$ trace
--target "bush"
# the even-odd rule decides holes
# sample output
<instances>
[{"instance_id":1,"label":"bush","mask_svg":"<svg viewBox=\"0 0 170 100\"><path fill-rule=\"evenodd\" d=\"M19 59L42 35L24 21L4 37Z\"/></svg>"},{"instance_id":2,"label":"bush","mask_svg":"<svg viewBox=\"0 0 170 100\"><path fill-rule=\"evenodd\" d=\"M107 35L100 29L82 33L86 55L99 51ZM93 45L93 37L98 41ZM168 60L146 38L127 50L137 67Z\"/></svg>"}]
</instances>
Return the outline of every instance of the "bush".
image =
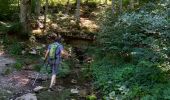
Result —
<instances>
[{"instance_id":1,"label":"bush","mask_svg":"<svg viewBox=\"0 0 170 100\"><path fill-rule=\"evenodd\" d=\"M17 6L14 6L17 4L16 0L0 0L0 13L1 11L0 15L0 19L3 20L13 20L15 17L15 21L17 19L18 21L19 17L17 13L17 17L15 13L19 11L16 10L18 10Z\"/></svg>"},{"instance_id":2,"label":"bush","mask_svg":"<svg viewBox=\"0 0 170 100\"><path fill-rule=\"evenodd\" d=\"M22 51L24 48L24 47L21 43L15 42L13 43L8 45L6 48L8 51L7 52L11 55L21 55Z\"/></svg>"},{"instance_id":3,"label":"bush","mask_svg":"<svg viewBox=\"0 0 170 100\"><path fill-rule=\"evenodd\" d=\"M20 70L21 70L23 66L23 62L19 61L15 61L17 62L13 65L15 69Z\"/></svg>"},{"instance_id":4,"label":"bush","mask_svg":"<svg viewBox=\"0 0 170 100\"><path fill-rule=\"evenodd\" d=\"M164 99L168 99L169 90L165 90L164 86L168 86L169 82L168 73L170 64L168 63L170 55L169 53L170 47L170 36L169 34L170 30L169 18L166 10L169 6L165 6L149 3L147 5L135 11L126 13L116 16L113 18L110 12L106 12L104 15L104 19L102 27L102 31L99 34L99 38L100 48L97 57L98 57L92 65L94 79L96 88L101 90L101 91L106 97L104 98L113 98L115 99L119 97L123 99L128 99L130 100L143 98L148 100L148 98L152 99L157 98ZM154 92L157 91L157 96ZM163 98L160 96L164 94ZM161 86L158 88L155 86ZM152 89L155 91L151 91Z\"/></svg>"},{"instance_id":5,"label":"bush","mask_svg":"<svg viewBox=\"0 0 170 100\"><path fill-rule=\"evenodd\" d=\"M8 34L21 34L22 30L21 32L22 28L21 23L17 22L18 23L12 23L10 27L8 29Z\"/></svg>"},{"instance_id":6,"label":"bush","mask_svg":"<svg viewBox=\"0 0 170 100\"><path fill-rule=\"evenodd\" d=\"M58 76L60 77L64 77L70 73L70 67L68 63L66 62L62 62L59 68L59 71Z\"/></svg>"}]
</instances>

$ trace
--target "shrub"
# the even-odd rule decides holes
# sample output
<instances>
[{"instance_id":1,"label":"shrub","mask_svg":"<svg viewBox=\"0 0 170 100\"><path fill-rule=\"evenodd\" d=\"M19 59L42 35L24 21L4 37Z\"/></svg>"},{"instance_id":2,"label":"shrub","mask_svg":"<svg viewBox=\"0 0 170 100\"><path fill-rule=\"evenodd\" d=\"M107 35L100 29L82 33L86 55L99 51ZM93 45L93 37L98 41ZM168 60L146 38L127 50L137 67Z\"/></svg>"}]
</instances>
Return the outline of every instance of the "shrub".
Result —
<instances>
[{"instance_id":1,"label":"shrub","mask_svg":"<svg viewBox=\"0 0 170 100\"><path fill-rule=\"evenodd\" d=\"M15 61L17 62L13 65L15 69L20 70L21 70L23 66L23 62L19 61Z\"/></svg>"},{"instance_id":2,"label":"shrub","mask_svg":"<svg viewBox=\"0 0 170 100\"><path fill-rule=\"evenodd\" d=\"M16 19L17 18L17 21L19 18L18 14L17 17L16 17L14 16L16 16L15 12L16 13L18 9L17 6L14 6L17 4L16 0L0 0L0 13L1 11L0 15L0 19L3 20L9 20L7 21L12 20L14 19L12 18L15 18L15 21Z\"/></svg>"},{"instance_id":3,"label":"shrub","mask_svg":"<svg viewBox=\"0 0 170 100\"><path fill-rule=\"evenodd\" d=\"M22 28L21 23L17 22L18 23L12 23L8 29L8 34L21 34L21 32Z\"/></svg>"},{"instance_id":4,"label":"shrub","mask_svg":"<svg viewBox=\"0 0 170 100\"><path fill-rule=\"evenodd\" d=\"M59 68L59 71L58 76L60 77L64 77L70 73L70 67L68 63L66 62L62 62Z\"/></svg>"},{"instance_id":5,"label":"shrub","mask_svg":"<svg viewBox=\"0 0 170 100\"><path fill-rule=\"evenodd\" d=\"M163 87L169 84L167 71L169 71L169 65L170 67L169 61L170 53L169 55L170 41L170 36L169 34L170 30L169 18L166 10L169 6L165 6L149 3L143 7L138 10L131 12L127 12L123 14L113 18L110 12L105 13L101 32L99 34L99 41L101 50L99 50L97 57L98 57L92 65L94 79L96 88L101 90L102 93L107 97L111 93L115 94L113 98L121 97L123 99L127 99L131 100L144 98L143 99L151 98L150 99L158 98L163 99L168 99L168 91ZM154 95L156 90L158 95ZM161 87L160 88L156 88L157 85ZM164 97L160 96L164 93ZM150 91L153 89L154 91Z\"/></svg>"},{"instance_id":6,"label":"shrub","mask_svg":"<svg viewBox=\"0 0 170 100\"><path fill-rule=\"evenodd\" d=\"M21 43L15 42L11 44L6 47L6 48L8 51L7 52L11 55L21 55L22 51L24 48L24 47Z\"/></svg>"}]
</instances>

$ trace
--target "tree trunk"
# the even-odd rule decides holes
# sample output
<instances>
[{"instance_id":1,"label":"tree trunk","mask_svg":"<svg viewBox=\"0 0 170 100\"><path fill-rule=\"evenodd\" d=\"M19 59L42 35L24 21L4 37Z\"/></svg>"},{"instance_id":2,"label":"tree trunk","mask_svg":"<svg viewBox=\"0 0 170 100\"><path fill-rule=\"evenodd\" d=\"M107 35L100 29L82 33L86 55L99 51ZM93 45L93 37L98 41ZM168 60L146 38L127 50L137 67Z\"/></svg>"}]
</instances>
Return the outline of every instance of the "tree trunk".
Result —
<instances>
[{"instance_id":1,"label":"tree trunk","mask_svg":"<svg viewBox=\"0 0 170 100\"><path fill-rule=\"evenodd\" d=\"M46 0L45 8L44 19L44 28L43 33L46 29L46 22L48 9L48 0Z\"/></svg>"},{"instance_id":2,"label":"tree trunk","mask_svg":"<svg viewBox=\"0 0 170 100\"><path fill-rule=\"evenodd\" d=\"M107 5L107 0L105 0L105 5Z\"/></svg>"},{"instance_id":3,"label":"tree trunk","mask_svg":"<svg viewBox=\"0 0 170 100\"><path fill-rule=\"evenodd\" d=\"M20 0L18 0L17 4L18 2L18 11L20 11Z\"/></svg>"},{"instance_id":4,"label":"tree trunk","mask_svg":"<svg viewBox=\"0 0 170 100\"><path fill-rule=\"evenodd\" d=\"M36 2L35 6L36 4L35 9L35 14L38 16L40 16L41 2L40 0L36 0Z\"/></svg>"},{"instance_id":5,"label":"tree trunk","mask_svg":"<svg viewBox=\"0 0 170 100\"><path fill-rule=\"evenodd\" d=\"M133 9L134 9L134 0L130 0L130 8Z\"/></svg>"},{"instance_id":6,"label":"tree trunk","mask_svg":"<svg viewBox=\"0 0 170 100\"><path fill-rule=\"evenodd\" d=\"M115 12L114 5L114 0L112 0L112 12L113 16Z\"/></svg>"},{"instance_id":7,"label":"tree trunk","mask_svg":"<svg viewBox=\"0 0 170 100\"><path fill-rule=\"evenodd\" d=\"M139 5L139 0L137 0L137 5Z\"/></svg>"},{"instance_id":8,"label":"tree trunk","mask_svg":"<svg viewBox=\"0 0 170 100\"><path fill-rule=\"evenodd\" d=\"M21 0L20 7L20 21L22 25L23 29L22 32L24 33L28 33L30 30L30 22L29 19L30 21L31 8L30 10L31 6L31 0Z\"/></svg>"},{"instance_id":9,"label":"tree trunk","mask_svg":"<svg viewBox=\"0 0 170 100\"><path fill-rule=\"evenodd\" d=\"M122 13L122 0L119 0L119 13Z\"/></svg>"},{"instance_id":10,"label":"tree trunk","mask_svg":"<svg viewBox=\"0 0 170 100\"><path fill-rule=\"evenodd\" d=\"M80 2L82 1L78 0L77 0L76 13L76 21L79 25L80 19Z\"/></svg>"},{"instance_id":11,"label":"tree trunk","mask_svg":"<svg viewBox=\"0 0 170 100\"><path fill-rule=\"evenodd\" d=\"M89 2L89 0L86 0L85 3L88 4Z\"/></svg>"},{"instance_id":12,"label":"tree trunk","mask_svg":"<svg viewBox=\"0 0 170 100\"><path fill-rule=\"evenodd\" d=\"M99 0L99 4L103 3L101 1L101 0Z\"/></svg>"},{"instance_id":13,"label":"tree trunk","mask_svg":"<svg viewBox=\"0 0 170 100\"><path fill-rule=\"evenodd\" d=\"M68 15L69 14L70 6L70 0L67 1L67 5L66 14Z\"/></svg>"}]
</instances>

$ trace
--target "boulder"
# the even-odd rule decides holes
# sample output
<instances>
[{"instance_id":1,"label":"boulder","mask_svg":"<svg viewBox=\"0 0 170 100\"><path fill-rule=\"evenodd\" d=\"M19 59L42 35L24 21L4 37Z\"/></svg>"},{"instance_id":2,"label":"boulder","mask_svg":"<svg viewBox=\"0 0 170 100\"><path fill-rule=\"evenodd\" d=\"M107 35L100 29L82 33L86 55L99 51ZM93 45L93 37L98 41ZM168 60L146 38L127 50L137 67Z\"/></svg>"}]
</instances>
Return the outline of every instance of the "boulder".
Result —
<instances>
[{"instance_id":1,"label":"boulder","mask_svg":"<svg viewBox=\"0 0 170 100\"><path fill-rule=\"evenodd\" d=\"M37 98L35 94L29 93L27 94L26 94L20 97L18 97L14 100L37 100Z\"/></svg>"},{"instance_id":2,"label":"boulder","mask_svg":"<svg viewBox=\"0 0 170 100\"><path fill-rule=\"evenodd\" d=\"M74 94L78 94L79 92L80 91L76 88L77 89L71 89L71 93Z\"/></svg>"},{"instance_id":3,"label":"boulder","mask_svg":"<svg viewBox=\"0 0 170 100\"><path fill-rule=\"evenodd\" d=\"M88 93L86 89L83 89L79 91L80 98L81 97L86 97Z\"/></svg>"},{"instance_id":4,"label":"boulder","mask_svg":"<svg viewBox=\"0 0 170 100\"><path fill-rule=\"evenodd\" d=\"M38 86L33 89L34 92L38 92L46 88L47 87L40 86Z\"/></svg>"},{"instance_id":5,"label":"boulder","mask_svg":"<svg viewBox=\"0 0 170 100\"><path fill-rule=\"evenodd\" d=\"M71 83L76 84L77 82L77 80L73 79L72 78Z\"/></svg>"}]
</instances>

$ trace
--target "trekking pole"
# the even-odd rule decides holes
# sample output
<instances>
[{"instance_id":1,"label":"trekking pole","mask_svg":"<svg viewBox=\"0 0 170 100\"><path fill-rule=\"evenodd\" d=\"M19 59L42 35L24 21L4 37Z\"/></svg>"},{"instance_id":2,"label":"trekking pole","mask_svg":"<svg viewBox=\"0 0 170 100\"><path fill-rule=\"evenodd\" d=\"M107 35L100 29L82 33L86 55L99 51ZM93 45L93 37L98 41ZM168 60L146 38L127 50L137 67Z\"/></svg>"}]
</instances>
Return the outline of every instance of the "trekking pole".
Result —
<instances>
[{"instance_id":1,"label":"trekking pole","mask_svg":"<svg viewBox=\"0 0 170 100\"><path fill-rule=\"evenodd\" d=\"M34 86L36 81L38 78L40 74L41 73L37 73L36 77L32 85ZM46 65L44 62L43 67L46 67L46 68L45 68L47 72L47 66Z\"/></svg>"},{"instance_id":2,"label":"trekking pole","mask_svg":"<svg viewBox=\"0 0 170 100\"><path fill-rule=\"evenodd\" d=\"M38 78L39 74L40 73L38 73L32 85L34 86L35 83Z\"/></svg>"}]
</instances>

